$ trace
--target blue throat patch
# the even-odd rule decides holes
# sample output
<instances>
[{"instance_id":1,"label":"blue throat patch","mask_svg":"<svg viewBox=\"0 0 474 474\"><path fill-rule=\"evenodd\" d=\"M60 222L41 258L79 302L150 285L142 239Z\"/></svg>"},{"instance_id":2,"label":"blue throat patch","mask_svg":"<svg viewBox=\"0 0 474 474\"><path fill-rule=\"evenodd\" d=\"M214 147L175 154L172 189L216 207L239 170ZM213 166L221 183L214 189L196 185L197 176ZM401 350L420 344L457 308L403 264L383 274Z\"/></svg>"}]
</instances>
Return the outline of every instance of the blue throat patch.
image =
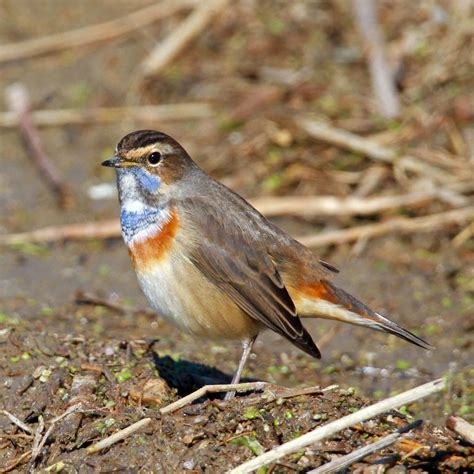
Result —
<instances>
[{"instance_id":1,"label":"blue throat patch","mask_svg":"<svg viewBox=\"0 0 474 474\"><path fill-rule=\"evenodd\" d=\"M146 208L142 211L138 212L131 212L122 208L120 216L121 226L124 237L127 241L131 239L139 232L146 229L146 228L151 225L161 221L164 208Z\"/></svg>"}]
</instances>

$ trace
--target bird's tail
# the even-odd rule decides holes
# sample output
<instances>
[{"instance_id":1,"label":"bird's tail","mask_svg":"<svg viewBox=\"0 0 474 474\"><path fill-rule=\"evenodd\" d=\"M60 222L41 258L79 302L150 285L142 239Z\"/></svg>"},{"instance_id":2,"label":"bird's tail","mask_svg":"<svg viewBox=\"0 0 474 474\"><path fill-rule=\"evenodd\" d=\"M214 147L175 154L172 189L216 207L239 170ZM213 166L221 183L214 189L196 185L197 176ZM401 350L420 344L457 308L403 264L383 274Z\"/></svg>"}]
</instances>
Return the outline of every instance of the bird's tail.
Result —
<instances>
[{"instance_id":1,"label":"bird's tail","mask_svg":"<svg viewBox=\"0 0 474 474\"><path fill-rule=\"evenodd\" d=\"M317 284L298 289L298 291L291 295L296 304L297 310L300 317L312 317L335 320L356 325L367 327L382 332L389 333L425 349L432 349L433 347L428 343L389 319L373 311L348 293L337 287L327 280L320 280Z\"/></svg>"}]
</instances>

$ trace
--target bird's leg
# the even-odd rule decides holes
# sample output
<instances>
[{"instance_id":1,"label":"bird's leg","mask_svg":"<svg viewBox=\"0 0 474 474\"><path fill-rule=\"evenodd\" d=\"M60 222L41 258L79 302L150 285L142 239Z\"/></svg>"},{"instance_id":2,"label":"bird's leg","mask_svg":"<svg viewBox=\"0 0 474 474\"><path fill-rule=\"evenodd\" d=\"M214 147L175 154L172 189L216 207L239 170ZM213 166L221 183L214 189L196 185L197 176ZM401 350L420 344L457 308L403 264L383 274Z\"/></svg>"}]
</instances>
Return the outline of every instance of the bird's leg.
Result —
<instances>
[{"instance_id":1,"label":"bird's leg","mask_svg":"<svg viewBox=\"0 0 474 474\"><path fill-rule=\"evenodd\" d=\"M238 367L234 375L231 384L235 384L239 383L244 367L252 349L254 343L257 337L258 336L254 336L246 340L242 343L243 349L242 354L239 362ZM236 391L231 391L226 393L225 400L231 400L235 395Z\"/></svg>"}]
</instances>

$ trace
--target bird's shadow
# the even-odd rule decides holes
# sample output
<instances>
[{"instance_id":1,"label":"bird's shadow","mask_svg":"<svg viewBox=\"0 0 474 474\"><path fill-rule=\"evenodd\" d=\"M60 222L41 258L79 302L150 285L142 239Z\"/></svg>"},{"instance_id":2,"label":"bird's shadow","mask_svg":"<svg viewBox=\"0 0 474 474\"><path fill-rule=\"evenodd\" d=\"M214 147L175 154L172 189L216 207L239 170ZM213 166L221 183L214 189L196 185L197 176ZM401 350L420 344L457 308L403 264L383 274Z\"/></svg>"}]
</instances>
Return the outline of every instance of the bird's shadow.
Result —
<instances>
[{"instance_id":1,"label":"bird's shadow","mask_svg":"<svg viewBox=\"0 0 474 474\"><path fill-rule=\"evenodd\" d=\"M168 355L162 356L152 350L152 355L155 366L159 373L160 377L164 379L170 387L176 389L180 397L184 396L200 388L205 385L220 384L227 384L231 382L232 376L217 369L206 365L182 359L176 360Z\"/></svg>"}]
</instances>

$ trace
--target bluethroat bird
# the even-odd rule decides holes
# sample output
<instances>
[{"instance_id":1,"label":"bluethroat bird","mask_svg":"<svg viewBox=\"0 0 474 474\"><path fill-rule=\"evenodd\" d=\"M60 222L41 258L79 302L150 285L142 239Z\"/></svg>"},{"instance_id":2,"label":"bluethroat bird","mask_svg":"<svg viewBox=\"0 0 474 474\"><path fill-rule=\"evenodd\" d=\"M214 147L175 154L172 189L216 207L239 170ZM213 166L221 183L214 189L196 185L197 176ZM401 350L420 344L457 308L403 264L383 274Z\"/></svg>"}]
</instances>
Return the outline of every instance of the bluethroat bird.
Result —
<instances>
[{"instance_id":1,"label":"bluethroat bird","mask_svg":"<svg viewBox=\"0 0 474 474\"><path fill-rule=\"evenodd\" d=\"M192 335L221 340L240 340L243 344L243 352L232 382L238 383L255 339L261 330L272 329L311 356L321 358L320 351L302 323L301 318L324 318L362 326L392 334L425 349L432 348L429 344L389 319L375 312L330 281L331 274L338 271L269 221L246 201L222 184L213 179L198 167L179 143L165 133L142 129L126 135L118 144L115 157L101 164L116 169L121 213L120 217L123 238L126 244L141 287L151 305L163 318ZM226 398L232 398L233 393L229 392Z\"/></svg>"}]
</instances>

